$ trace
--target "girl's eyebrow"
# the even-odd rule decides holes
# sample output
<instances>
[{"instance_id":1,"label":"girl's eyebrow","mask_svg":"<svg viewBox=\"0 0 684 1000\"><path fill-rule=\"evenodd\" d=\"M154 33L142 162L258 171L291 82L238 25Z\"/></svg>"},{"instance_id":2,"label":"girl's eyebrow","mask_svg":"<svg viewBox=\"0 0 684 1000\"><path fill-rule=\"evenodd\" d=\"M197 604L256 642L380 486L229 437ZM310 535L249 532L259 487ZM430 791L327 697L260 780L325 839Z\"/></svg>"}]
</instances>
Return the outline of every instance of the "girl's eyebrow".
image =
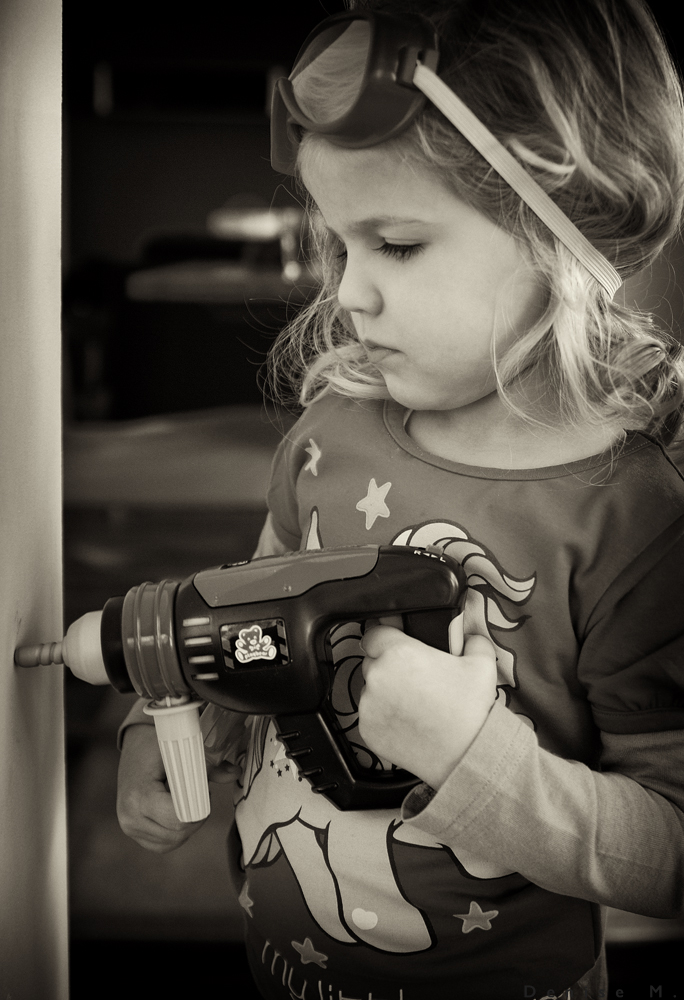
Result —
<instances>
[{"instance_id":1,"label":"girl's eyebrow","mask_svg":"<svg viewBox=\"0 0 684 1000\"><path fill-rule=\"evenodd\" d=\"M378 216L352 221L347 228L352 235L365 234L382 226L403 225L424 225L428 224L428 220L415 218L392 215L393 216ZM327 224L321 215L327 230L339 239L341 238L338 233Z\"/></svg>"}]
</instances>

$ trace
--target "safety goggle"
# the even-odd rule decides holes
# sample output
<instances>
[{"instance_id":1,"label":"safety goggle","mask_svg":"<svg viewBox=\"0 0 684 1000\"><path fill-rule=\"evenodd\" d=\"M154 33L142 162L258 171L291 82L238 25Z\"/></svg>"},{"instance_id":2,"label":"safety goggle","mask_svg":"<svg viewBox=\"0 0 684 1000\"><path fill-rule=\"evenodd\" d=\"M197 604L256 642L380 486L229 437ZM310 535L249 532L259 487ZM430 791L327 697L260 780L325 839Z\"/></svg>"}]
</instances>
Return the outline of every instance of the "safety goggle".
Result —
<instances>
[{"instance_id":1,"label":"safety goggle","mask_svg":"<svg viewBox=\"0 0 684 1000\"><path fill-rule=\"evenodd\" d=\"M327 18L311 32L300 50L289 78L279 78L274 88L271 115L271 163L275 170L293 176L302 132L313 132L324 136L333 144L348 148L368 148L395 137L407 129L424 108L426 97L434 104L605 289L611 299L623 281L611 264L585 237L523 167L436 73L439 57L437 36L428 20L420 15L391 15L381 12L350 11Z\"/></svg>"}]
</instances>

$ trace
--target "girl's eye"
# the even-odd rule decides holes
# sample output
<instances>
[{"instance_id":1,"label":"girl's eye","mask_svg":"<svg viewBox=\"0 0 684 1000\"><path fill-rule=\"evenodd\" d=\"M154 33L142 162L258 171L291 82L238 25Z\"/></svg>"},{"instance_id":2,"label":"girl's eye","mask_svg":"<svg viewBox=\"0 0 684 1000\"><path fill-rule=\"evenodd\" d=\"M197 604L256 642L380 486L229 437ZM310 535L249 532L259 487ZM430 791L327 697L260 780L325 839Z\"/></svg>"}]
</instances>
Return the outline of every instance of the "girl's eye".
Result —
<instances>
[{"instance_id":1,"label":"girl's eye","mask_svg":"<svg viewBox=\"0 0 684 1000\"><path fill-rule=\"evenodd\" d=\"M381 253L399 260L407 260L423 250L424 246L419 243L410 245L404 244L393 244L386 241L381 247L374 248L375 252Z\"/></svg>"},{"instance_id":2,"label":"girl's eye","mask_svg":"<svg viewBox=\"0 0 684 1000\"><path fill-rule=\"evenodd\" d=\"M374 252L379 253L400 260L407 260L424 250L424 245L419 243L410 245L402 244L394 244L386 242L379 247L373 248ZM346 260L348 250L344 249L335 255L337 260Z\"/></svg>"}]
</instances>

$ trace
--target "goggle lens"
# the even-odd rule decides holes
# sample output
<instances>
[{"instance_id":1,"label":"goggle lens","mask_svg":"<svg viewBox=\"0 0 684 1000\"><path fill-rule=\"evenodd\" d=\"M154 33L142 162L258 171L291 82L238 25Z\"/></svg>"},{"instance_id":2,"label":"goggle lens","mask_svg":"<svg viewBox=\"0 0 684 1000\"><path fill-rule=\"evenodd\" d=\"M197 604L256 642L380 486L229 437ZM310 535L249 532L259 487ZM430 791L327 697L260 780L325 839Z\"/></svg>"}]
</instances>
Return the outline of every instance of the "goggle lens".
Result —
<instances>
[{"instance_id":1,"label":"goggle lens","mask_svg":"<svg viewBox=\"0 0 684 1000\"><path fill-rule=\"evenodd\" d=\"M363 88L371 43L371 26L367 20L356 19L344 24L337 23L319 34L296 65L290 77L295 97L300 108L310 120L324 126L345 116L355 104Z\"/></svg>"}]
</instances>

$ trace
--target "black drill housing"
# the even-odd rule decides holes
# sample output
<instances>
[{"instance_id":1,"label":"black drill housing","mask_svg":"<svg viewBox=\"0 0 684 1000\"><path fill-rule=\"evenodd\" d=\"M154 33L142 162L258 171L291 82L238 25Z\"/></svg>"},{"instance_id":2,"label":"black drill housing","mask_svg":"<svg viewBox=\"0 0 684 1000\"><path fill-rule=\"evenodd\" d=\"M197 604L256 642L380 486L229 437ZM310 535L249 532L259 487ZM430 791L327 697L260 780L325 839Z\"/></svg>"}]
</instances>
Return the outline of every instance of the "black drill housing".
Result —
<instances>
[{"instance_id":1,"label":"black drill housing","mask_svg":"<svg viewBox=\"0 0 684 1000\"><path fill-rule=\"evenodd\" d=\"M194 693L202 699L238 713L273 716L278 734L302 775L341 809L396 808L418 779L403 770L372 770L360 766L329 702L334 675L329 630L338 623L401 615L406 633L447 652L450 621L462 611L467 583L461 564L436 548L370 545L308 551L205 570L179 584L175 580L131 589L122 603L104 610L102 632L104 661L113 686L125 690L122 662L137 693L155 698ZM120 614L121 642L117 643L113 622Z\"/></svg>"}]
</instances>

